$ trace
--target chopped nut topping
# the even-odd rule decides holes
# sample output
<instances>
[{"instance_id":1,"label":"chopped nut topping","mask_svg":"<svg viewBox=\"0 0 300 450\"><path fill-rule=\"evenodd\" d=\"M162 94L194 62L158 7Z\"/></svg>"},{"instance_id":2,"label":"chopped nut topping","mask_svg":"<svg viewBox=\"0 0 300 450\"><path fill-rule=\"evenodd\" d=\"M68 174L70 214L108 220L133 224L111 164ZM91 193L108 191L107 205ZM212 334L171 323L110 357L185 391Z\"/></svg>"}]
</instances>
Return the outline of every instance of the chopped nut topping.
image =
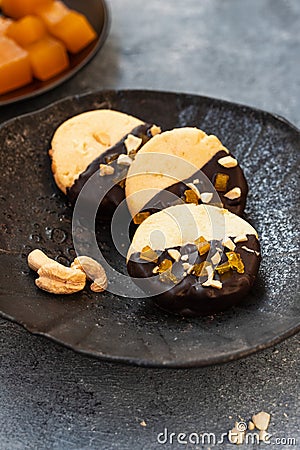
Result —
<instances>
[{"instance_id":1,"label":"chopped nut topping","mask_svg":"<svg viewBox=\"0 0 300 450\"><path fill-rule=\"evenodd\" d=\"M218 265L221 260L221 257L219 252L217 252L211 257L211 261L214 265Z\"/></svg>"},{"instance_id":2,"label":"chopped nut topping","mask_svg":"<svg viewBox=\"0 0 300 450\"><path fill-rule=\"evenodd\" d=\"M252 431L255 429L255 426L253 422L251 421L250 420L248 424L248 428L251 432Z\"/></svg>"},{"instance_id":3,"label":"chopped nut topping","mask_svg":"<svg viewBox=\"0 0 300 450\"><path fill-rule=\"evenodd\" d=\"M158 259L158 254L149 246L145 246L142 250L140 254L140 258L147 261L157 263Z\"/></svg>"},{"instance_id":4,"label":"chopped nut topping","mask_svg":"<svg viewBox=\"0 0 300 450\"><path fill-rule=\"evenodd\" d=\"M134 217L133 220L134 224L138 225L142 223L144 220L150 216L150 212L139 212L141 213L137 213Z\"/></svg>"},{"instance_id":5,"label":"chopped nut topping","mask_svg":"<svg viewBox=\"0 0 300 450\"><path fill-rule=\"evenodd\" d=\"M224 193L224 197L229 198L227 199L233 200L238 198L241 197L241 189L238 187L236 187L232 189L225 194Z\"/></svg>"},{"instance_id":6,"label":"chopped nut topping","mask_svg":"<svg viewBox=\"0 0 300 450\"><path fill-rule=\"evenodd\" d=\"M192 264L185 262L181 265L183 265L183 269L186 271L187 271L188 274L190 274L194 267Z\"/></svg>"},{"instance_id":7,"label":"chopped nut topping","mask_svg":"<svg viewBox=\"0 0 300 450\"><path fill-rule=\"evenodd\" d=\"M185 254L181 256L181 260L183 261L187 261L189 257L189 255L187 254Z\"/></svg>"},{"instance_id":8,"label":"chopped nut topping","mask_svg":"<svg viewBox=\"0 0 300 450\"><path fill-rule=\"evenodd\" d=\"M262 411L257 414L252 416L252 420L255 426L258 430L265 431L268 429L269 424L271 416L267 413Z\"/></svg>"},{"instance_id":9,"label":"chopped nut topping","mask_svg":"<svg viewBox=\"0 0 300 450\"><path fill-rule=\"evenodd\" d=\"M196 193L191 189L189 189L184 192L185 198L185 202L188 203L194 203L198 205L198 197Z\"/></svg>"},{"instance_id":10,"label":"chopped nut topping","mask_svg":"<svg viewBox=\"0 0 300 450\"><path fill-rule=\"evenodd\" d=\"M231 250L232 251L234 251L236 246L235 245L233 241L228 237L227 237L222 241L222 245L227 248Z\"/></svg>"},{"instance_id":11,"label":"chopped nut topping","mask_svg":"<svg viewBox=\"0 0 300 450\"><path fill-rule=\"evenodd\" d=\"M236 167L238 164L237 160L231 156L226 156L219 159L218 162L221 166L228 168Z\"/></svg>"},{"instance_id":12,"label":"chopped nut topping","mask_svg":"<svg viewBox=\"0 0 300 450\"><path fill-rule=\"evenodd\" d=\"M237 271L239 273L244 273L244 264L243 262L240 254L232 251L233 252L226 252L226 255L228 259L228 261L232 269Z\"/></svg>"},{"instance_id":13,"label":"chopped nut topping","mask_svg":"<svg viewBox=\"0 0 300 450\"><path fill-rule=\"evenodd\" d=\"M159 126L153 125L150 130L151 133L153 137L156 135L161 133L161 128Z\"/></svg>"},{"instance_id":14,"label":"chopped nut topping","mask_svg":"<svg viewBox=\"0 0 300 450\"><path fill-rule=\"evenodd\" d=\"M124 143L128 154L132 153L130 152L135 152L140 147L142 143L142 139L138 137L131 134L129 134L125 140Z\"/></svg>"},{"instance_id":15,"label":"chopped nut topping","mask_svg":"<svg viewBox=\"0 0 300 450\"><path fill-rule=\"evenodd\" d=\"M201 195L197 187L192 183L186 183L186 184L190 189L194 191L197 196L198 199L202 198L201 197Z\"/></svg>"},{"instance_id":16,"label":"chopped nut topping","mask_svg":"<svg viewBox=\"0 0 300 450\"><path fill-rule=\"evenodd\" d=\"M235 243L244 242L246 242L248 239L246 235L240 235L236 237L235 236L234 241Z\"/></svg>"},{"instance_id":17,"label":"chopped nut topping","mask_svg":"<svg viewBox=\"0 0 300 450\"><path fill-rule=\"evenodd\" d=\"M200 183L199 179L198 178L193 180L193 184L195 184L195 185Z\"/></svg>"},{"instance_id":18,"label":"chopped nut topping","mask_svg":"<svg viewBox=\"0 0 300 450\"><path fill-rule=\"evenodd\" d=\"M100 164L100 176L105 176L114 174L115 170L113 166L105 164Z\"/></svg>"},{"instance_id":19,"label":"chopped nut topping","mask_svg":"<svg viewBox=\"0 0 300 450\"><path fill-rule=\"evenodd\" d=\"M195 244L197 247L198 251L201 256L207 253L210 249L210 243L202 236L199 237L199 238L195 240Z\"/></svg>"},{"instance_id":20,"label":"chopped nut topping","mask_svg":"<svg viewBox=\"0 0 300 450\"><path fill-rule=\"evenodd\" d=\"M169 248L168 253L177 263L180 259L181 255L179 251L175 249L170 249Z\"/></svg>"},{"instance_id":21,"label":"chopped nut topping","mask_svg":"<svg viewBox=\"0 0 300 450\"><path fill-rule=\"evenodd\" d=\"M250 253L255 253L258 257L260 253L259 252L249 248L250 247L244 246L241 247L241 248Z\"/></svg>"},{"instance_id":22,"label":"chopped nut topping","mask_svg":"<svg viewBox=\"0 0 300 450\"><path fill-rule=\"evenodd\" d=\"M208 279L206 282L202 283L202 286L209 287L209 286L219 289L223 288L222 287L222 283L220 281L209 278Z\"/></svg>"},{"instance_id":23,"label":"chopped nut topping","mask_svg":"<svg viewBox=\"0 0 300 450\"><path fill-rule=\"evenodd\" d=\"M215 184L214 185L216 190L220 192L226 192L227 188L227 184L229 179L229 175L221 173L217 173L215 180Z\"/></svg>"},{"instance_id":24,"label":"chopped nut topping","mask_svg":"<svg viewBox=\"0 0 300 450\"><path fill-rule=\"evenodd\" d=\"M205 192L200 194L200 198L203 203L208 203L212 200L213 196L213 194L208 192Z\"/></svg>"},{"instance_id":25,"label":"chopped nut topping","mask_svg":"<svg viewBox=\"0 0 300 450\"><path fill-rule=\"evenodd\" d=\"M110 136L107 133L103 132L95 132L94 134L93 132L93 137L96 141L102 145L109 147L111 144Z\"/></svg>"},{"instance_id":26,"label":"chopped nut topping","mask_svg":"<svg viewBox=\"0 0 300 450\"><path fill-rule=\"evenodd\" d=\"M132 159L127 155L121 154L118 156L117 163L117 164L126 166L130 166L132 163Z\"/></svg>"},{"instance_id":27,"label":"chopped nut topping","mask_svg":"<svg viewBox=\"0 0 300 450\"><path fill-rule=\"evenodd\" d=\"M157 274L158 272L159 267L157 266L153 268L155 269L152 270L152 273Z\"/></svg>"},{"instance_id":28,"label":"chopped nut topping","mask_svg":"<svg viewBox=\"0 0 300 450\"><path fill-rule=\"evenodd\" d=\"M216 266L216 271L221 275L231 270L231 267L228 261L225 262L217 267Z\"/></svg>"}]
</instances>

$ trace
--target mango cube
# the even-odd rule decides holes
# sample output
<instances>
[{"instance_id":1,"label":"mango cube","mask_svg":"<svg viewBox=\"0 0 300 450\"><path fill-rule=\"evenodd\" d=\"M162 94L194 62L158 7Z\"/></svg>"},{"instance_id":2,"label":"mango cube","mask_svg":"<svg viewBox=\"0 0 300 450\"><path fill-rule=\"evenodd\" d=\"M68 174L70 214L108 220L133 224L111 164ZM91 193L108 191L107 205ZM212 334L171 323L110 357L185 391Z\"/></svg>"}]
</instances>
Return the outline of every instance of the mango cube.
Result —
<instances>
[{"instance_id":1,"label":"mango cube","mask_svg":"<svg viewBox=\"0 0 300 450\"><path fill-rule=\"evenodd\" d=\"M69 62L68 56L64 45L57 40L49 36L48 36L26 47L29 54L30 62L34 76L40 80L45 81L53 77L68 68Z\"/></svg>"},{"instance_id":2,"label":"mango cube","mask_svg":"<svg viewBox=\"0 0 300 450\"><path fill-rule=\"evenodd\" d=\"M8 27L14 22L11 19L5 18L1 16L0 17L0 36L6 34Z\"/></svg>"},{"instance_id":3,"label":"mango cube","mask_svg":"<svg viewBox=\"0 0 300 450\"><path fill-rule=\"evenodd\" d=\"M54 1L50 3L47 3L36 8L35 14L39 16L45 24L51 34L55 26L59 24L64 17L69 13L69 9L63 2L59 1Z\"/></svg>"},{"instance_id":4,"label":"mango cube","mask_svg":"<svg viewBox=\"0 0 300 450\"><path fill-rule=\"evenodd\" d=\"M46 28L44 24L41 19L37 17L32 15L28 15L21 19L12 23L8 28L6 32L6 35L17 42L22 47L29 45L37 41L46 36Z\"/></svg>"},{"instance_id":5,"label":"mango cube","mask_svg":"<svg viewBox=\"0 0 300 450\"><path fill-rule=\"evenodd\" d=\"M30 66L29 57L27 51L18 46L14 41L6 37L2 36L0 40L0 94L2 94L23 86L31 82L32 80L32 72Z\"/></svg>"},{"instance_id":6,"label":"mango cube","mask_svg":"<svg viewBox=\"0 0 300 450\"><path fill-rule=\"evenodd\" d=\"M43 5L49 4L53 2L53 0L2 0L2 10L4 14L10 17L17 19L21 18L27 15L33 14L37 8Z\"/></svg>"},{"instance_id":7,"label":"mango cube","mask_svg":"<svg viewBox=\"0 0 300 450\"><path fill-rule=\"evenodd\" d=\"M68 51L72 53L76 53L80 51L93 41L97 36L95 31L88 21L85 16L75 11L71 11L65 15L59 23L52 28L51 33L56 37L62 41L66 46Z\"/></svg>"}]
</instances>

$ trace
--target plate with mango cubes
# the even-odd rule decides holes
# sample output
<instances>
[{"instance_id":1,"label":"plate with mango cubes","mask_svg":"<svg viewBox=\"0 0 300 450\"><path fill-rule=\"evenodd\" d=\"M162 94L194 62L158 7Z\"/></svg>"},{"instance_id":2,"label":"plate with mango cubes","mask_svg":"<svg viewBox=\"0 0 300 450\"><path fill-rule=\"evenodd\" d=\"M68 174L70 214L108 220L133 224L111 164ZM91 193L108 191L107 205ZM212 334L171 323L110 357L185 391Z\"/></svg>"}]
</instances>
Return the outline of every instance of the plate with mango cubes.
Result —
<instances>
[{"instance_id":1,"label":"plate with mango cubes","mask_svg":"<svg viewBox=\"0 0 300 450\"><path fill-rule=\"evenodd\" d=\"M0 106L37 96L50 90L71 78L93 58L103 45L108 35L110 20L108 7L105 0L91 0L84 2L77 0L0 0Z\"/></svg>"}]
</instances>

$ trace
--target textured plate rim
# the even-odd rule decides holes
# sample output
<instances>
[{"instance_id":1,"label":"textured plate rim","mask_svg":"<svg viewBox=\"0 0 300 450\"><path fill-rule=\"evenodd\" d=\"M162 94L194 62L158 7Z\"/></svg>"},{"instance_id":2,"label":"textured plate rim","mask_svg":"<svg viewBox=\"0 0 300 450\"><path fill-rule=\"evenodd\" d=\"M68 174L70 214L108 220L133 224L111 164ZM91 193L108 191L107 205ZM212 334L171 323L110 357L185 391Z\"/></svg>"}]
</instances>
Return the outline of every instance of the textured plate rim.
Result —
<instances>
[{"instance_id":1,"label":"textured plate rim","mask_svg":"<svg viewBox=\"0 0 300 450\"><path fill-rule=\"evenodd\" d=\"M110 9L106 0L97 0L102 2L104 15L103 27L98 37L95 45L88 55L78 64L64 75L60 77L55 81L43 87L39 88L34 91L29 93L23 94L12 99L4 100L0 100L0 107L14 104L21 101L39 96L54 89L69 80L73 77L87 65L93 59L103 46L108 36L111 24L111 16Z\"/></svg>"},{"instance_id":2,"label":"textured plate rim","mask_svg":"<svg viewBox=\"0 0 300 450\"><path fill-rule=\"evenodd\" d=\"M124 357L108 355L91 350L87 350L72 346L72 344L68 344L59 339L52 336L45 332L38 331L0 310L0 317L15 323L34 335L44 337L77 353L107 362L131 365L148 368L161 368L178 369L197 368L226 363L244 358L262 350L269 348L297 334L300 330L300 323L292 326L285 331L263 343L255 345L244 350L238 350L215 357L211 357L199 360L196 359L185 362L175 362L169 361L159 363L154 361L124 356ZM55 106L75 99L79 100L84 97L117 94L121 94L129 92L134 93L141 94L146 92L157 95L161 94L166 95L190 96L227 105L233 105L250 111L254 111L268 117L278 120L291 128L300 135L300 129L280 115L247 105L222 99L184 92L144 89L108 89L106 90L92 90L79 94L67 96L39 109L20 115L3 122L0 126L0 130L16 121L21 120L27 117L37 115Z\"/></svg>"}]
</instances>

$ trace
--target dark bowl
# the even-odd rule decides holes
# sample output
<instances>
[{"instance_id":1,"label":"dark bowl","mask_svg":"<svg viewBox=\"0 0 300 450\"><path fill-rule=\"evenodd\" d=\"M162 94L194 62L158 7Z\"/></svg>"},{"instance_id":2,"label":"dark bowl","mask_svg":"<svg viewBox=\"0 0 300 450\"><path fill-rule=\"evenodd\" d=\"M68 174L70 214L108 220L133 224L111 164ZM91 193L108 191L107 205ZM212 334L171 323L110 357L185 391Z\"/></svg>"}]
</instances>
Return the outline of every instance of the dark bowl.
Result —
<instances>
[{"instance_id":1,"label":"dark bowl","mask_svg":"<svg viewBox=\"0 0 300 450\"><path fill-rule=\"evenodd\" d=\"M110 23L110 19L108 7L105 0L90 0L86 1L78 0L64 0L67 6L84 14L97 32L97 39L90 44L83 50L76 54L69 54L70 61L70 65L68 69L47 81L40 81L35 79L29 84L23 87L4 94L0 95L0 106L6 105L12 103L37 96L50 90L56 87L69 79L73 76L89 62L97 53L103 45L108 35Z\"/></svg>"}]
</instances>

